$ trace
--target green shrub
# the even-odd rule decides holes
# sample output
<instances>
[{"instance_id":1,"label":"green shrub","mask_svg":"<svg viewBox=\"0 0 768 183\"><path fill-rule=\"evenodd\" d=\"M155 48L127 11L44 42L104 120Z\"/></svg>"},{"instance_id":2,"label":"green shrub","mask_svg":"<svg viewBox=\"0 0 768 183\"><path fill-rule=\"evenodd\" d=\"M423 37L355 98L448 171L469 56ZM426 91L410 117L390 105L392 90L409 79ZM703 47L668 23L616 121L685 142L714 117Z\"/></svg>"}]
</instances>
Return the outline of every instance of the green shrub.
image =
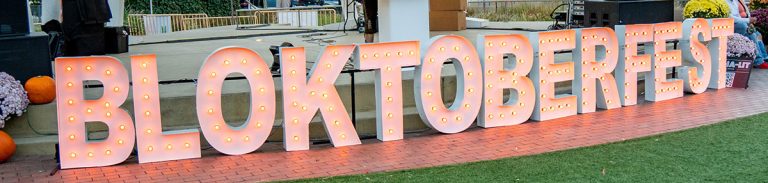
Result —
<instances>
[{"instance_id":1,"label":"green shrub","mask_svg":"<svg viewBox=\"0 0 768 183\"><path fill-rule=\"evenodd\" d=\"M230 16L232 13L232 8L239 8L238 0L153 0L154 5L152 10L156 14L189 14L204 13L210 16ZM149 0L126 0L126 12L149 14L150 13Z\"/></svg>"},{"instance_id":2,"label":"green shrub","mask_svg":"<svg viewBox=\"0 0 768 183\"><path fill-rule=\"evenodd\" d=\"M484 8L480 7L470 7L467 12L467 17L472 17L486 19L495 22L522 21L547 21L551 20L550 13L557 7L559 3L547 1L540 2L532 2L516 4L511 6L504 6Z\"/></svg>"}]
</instances>

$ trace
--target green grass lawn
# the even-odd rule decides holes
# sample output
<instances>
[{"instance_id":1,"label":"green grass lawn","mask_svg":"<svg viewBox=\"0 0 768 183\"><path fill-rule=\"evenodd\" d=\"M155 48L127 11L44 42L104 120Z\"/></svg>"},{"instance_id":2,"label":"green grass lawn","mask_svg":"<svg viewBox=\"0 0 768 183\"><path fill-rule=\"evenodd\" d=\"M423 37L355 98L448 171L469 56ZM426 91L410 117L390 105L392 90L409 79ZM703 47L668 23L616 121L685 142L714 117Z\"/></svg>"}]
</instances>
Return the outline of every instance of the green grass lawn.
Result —
<instances>
[{"instance_id":1,"label":"green grass lawn","mask_svg":"<svg viewBox=\"0 0 768 183\"><path fill-rule=\"evenodd\" d=\"M293 182L764 182L768 181L768 113L689 130L615 143L537 155L455 165L402 171L304 180Z\"/></svg>"}]
</instances>

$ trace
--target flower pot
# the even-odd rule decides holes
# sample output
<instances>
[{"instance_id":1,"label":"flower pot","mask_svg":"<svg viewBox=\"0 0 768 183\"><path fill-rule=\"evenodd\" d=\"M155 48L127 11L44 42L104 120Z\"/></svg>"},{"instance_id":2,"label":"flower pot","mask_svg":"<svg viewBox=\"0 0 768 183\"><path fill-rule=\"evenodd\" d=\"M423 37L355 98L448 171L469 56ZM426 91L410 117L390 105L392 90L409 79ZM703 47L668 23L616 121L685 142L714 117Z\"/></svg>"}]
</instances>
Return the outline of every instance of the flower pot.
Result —
<instances>
[{"instance_id":1,"label":"flower pot","mask_svg":"<svg viewBox=\"0 0 768 183\"><path fill-rule=\"evenodd\" d=\"M754 57L748 56L743 56L739 57L727 57L726 86L736 88L748 88Z\"/></svg>"},{"instance_id":2,"label":"flower pot","mask_svg":"<svg viewBox=\"0 0 768 183\"><path fill-rule=\"evenodd\" d=\"M0 130L0 163L3 163L10 159L13 154L15 153L16 149L16 145L12 138L6 133L4 131Z\"/></svg>"}]
</instances>

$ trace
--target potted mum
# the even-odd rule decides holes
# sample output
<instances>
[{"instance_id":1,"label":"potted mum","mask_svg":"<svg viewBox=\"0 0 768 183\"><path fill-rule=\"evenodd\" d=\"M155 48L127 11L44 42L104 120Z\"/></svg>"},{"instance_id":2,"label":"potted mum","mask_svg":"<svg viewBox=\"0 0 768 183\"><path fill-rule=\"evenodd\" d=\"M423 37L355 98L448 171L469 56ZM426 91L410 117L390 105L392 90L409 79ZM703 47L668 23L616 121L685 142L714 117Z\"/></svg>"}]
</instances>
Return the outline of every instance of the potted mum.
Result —
<instances>
[{"instance_id":1,"label":"potted mum","mask_svg":"<svg viewBox=\"0 0 768 183\"><path fill-rule=\"evenodd\" d=\"M758 9L754 11L751 12L751 16L756 18L757 20L754 24L758 31L762 33L763 35L763 42L764 44L768 44L768 33L768 8L763 8L765 9Z\"/></svg>"},{"instance_id":2,"label":"potted mum","mask_svg":"<svg viewBox=\"0 0 768 183\"><path fill-rule=\"evenodd\" d=\"M725 1L719 0L692 0L687 2L684 8L683 13L684 18L728 18L730 11L729 7Z\"/></svg>"},{"instance_id":3,"label":"potted mum","mask_svg":"<svg viewBox=\"0 0 768 183\"><path fill-rule=\"evenodd\" d=\"M730 87L747 88L753 62L756 56L756 48L754 43L746 37L740 34L735 34L728 37L727 48L727 63L726 86Z\"/></svg>"},{"instance_id":4,"label":"potted mum","mask_svg":"<svg viewBox=\"0 0 768 183\"><path fill-rule=\"evenodd\" d=\"M21 116L26 109L29 103L26 92L20 82L11 76L4 72L0 72L0 129L2 129L7 121L9 121L12 116ZM16 146L12 138L8 134L1 130L0 131L0 163L7 161L15 151Z\"/></svg>"}]
</instances>

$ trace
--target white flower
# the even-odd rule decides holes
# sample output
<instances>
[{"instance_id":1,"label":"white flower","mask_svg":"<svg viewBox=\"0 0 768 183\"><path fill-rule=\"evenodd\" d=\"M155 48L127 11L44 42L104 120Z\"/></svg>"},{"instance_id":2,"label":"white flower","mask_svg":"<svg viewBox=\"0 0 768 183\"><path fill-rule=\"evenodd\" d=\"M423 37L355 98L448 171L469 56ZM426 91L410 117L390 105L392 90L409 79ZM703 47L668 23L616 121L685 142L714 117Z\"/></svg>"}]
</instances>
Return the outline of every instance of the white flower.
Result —
<instances>
[{"instance_id":1,"label":"white flower","mask_svg":"<svg viewBox=\"0 0 768 183\"><path fill-rule=\"evenodd\" d=\"M27 107L29 103L26 92L20 82L21 81L16 80L11 76L4 72L0 72L0 128L4 127L6 121L7 121L13 116L21 116Z\"/></svg>"}]
</instances>

